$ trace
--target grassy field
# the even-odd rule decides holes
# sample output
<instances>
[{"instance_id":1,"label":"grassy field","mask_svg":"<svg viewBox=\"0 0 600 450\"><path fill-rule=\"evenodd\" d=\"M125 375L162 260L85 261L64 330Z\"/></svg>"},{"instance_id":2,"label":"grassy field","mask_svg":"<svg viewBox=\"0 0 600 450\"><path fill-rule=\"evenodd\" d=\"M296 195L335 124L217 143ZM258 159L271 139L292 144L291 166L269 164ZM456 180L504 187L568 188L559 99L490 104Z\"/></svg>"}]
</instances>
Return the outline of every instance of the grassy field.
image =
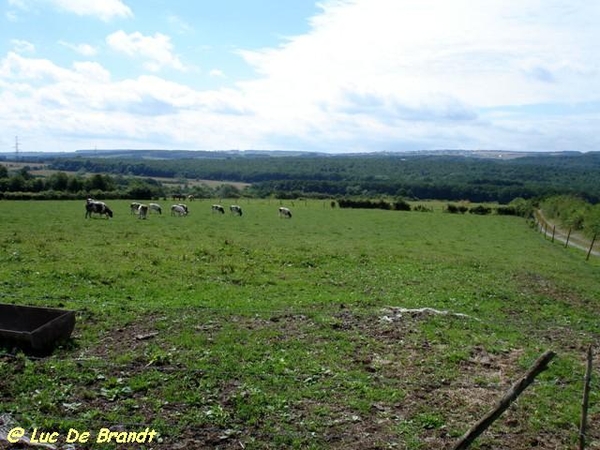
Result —
<instances>
[{"instance_id":1,"label":"grassy field","mask_svg":"<svg viewBox=\"0 0 600 450\"><path fill-rule=\"evenodd\" d=\"M0 302L49 306L77 310L77 321L72 340L48 357L36 359L4 352L0 357L0 416L31 433L34 428L58 432L61 440L71 428L96 435L103 426L119 432L155 429L161 437L149 444L89 443L76 448L370 449L447 449L489 409L543 351L553 349L558 355L534 384L472 447L480 449L573 448L577 441L585 352L589 345L595 345L595 375L591 396L589 448L600 448L600 397L598 386L600 327L600 260L547 241L522 218L418 212L333 209L323 201L285 202L293 211L293 219L278 218L279 201L243 200L244 216L211 214L210 201L190 202L190 216L152 215L145 221L130 215L127 201L109 201L116 217L84 219L84 202L0 202ZM439 315L423 307L449 312Z\"/></svg>"}]
</instances>

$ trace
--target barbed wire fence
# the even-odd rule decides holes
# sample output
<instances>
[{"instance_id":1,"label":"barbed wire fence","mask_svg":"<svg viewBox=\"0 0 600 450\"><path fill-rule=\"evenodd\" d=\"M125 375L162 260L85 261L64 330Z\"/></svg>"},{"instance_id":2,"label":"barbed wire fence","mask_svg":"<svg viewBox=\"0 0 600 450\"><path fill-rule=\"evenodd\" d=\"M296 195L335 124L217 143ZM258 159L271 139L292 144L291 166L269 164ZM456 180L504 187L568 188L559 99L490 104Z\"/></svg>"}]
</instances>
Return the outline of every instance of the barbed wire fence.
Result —
<instances>
[{"instance_id":1,"label":"barbed wire fence","mask_svg":"<svg viewBox=\"0 0 600 450\"><path fill-rule=\"evenodd\" d=\"M544 217L540 211L536 211L534 215L534 224L537 230L553 243L556 241L563 243L565 248L570 246L586 252L586 260L589 260L590 256L600 256L600 251L595 249L595 245L597 238L597 234L594 234L591 241L584 240L580 238L573 238L573 229L569 228L567 232L557 228L555 224L551 223Z\"/></svg>"}]
</instances>

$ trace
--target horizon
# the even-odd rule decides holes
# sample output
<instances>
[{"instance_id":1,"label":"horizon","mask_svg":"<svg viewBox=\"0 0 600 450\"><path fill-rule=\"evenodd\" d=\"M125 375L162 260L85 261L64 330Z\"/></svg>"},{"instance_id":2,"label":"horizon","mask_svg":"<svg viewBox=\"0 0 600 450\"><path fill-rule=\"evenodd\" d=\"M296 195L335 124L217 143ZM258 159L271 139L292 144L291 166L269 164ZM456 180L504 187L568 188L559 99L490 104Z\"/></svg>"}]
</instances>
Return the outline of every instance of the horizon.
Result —
<instances>
[{"instance_id":1,"label":"horizon","mask_svg":"<svg viewBox=\"0 0 600 450\"><path fill-rule=\"evenodd\" d=\"M222 151L226 149L328 153L332 154L431 151L457 148L469 151L490 148L508 152L587 152L600 150L600 58L593 44L599 40L600 4L584 1L491 0L474 4L466 0L423 0L417 3L406 0L298 0L283 4L274 0L205 2L122 0L4 0L0 6L0 153L29 152L68 153L86 149L140 150L197 149L187 151Z\"/></svg>"},{"instance_id":2,"label":"horizon","mask_svg":"<svg viewBox=\"0 0 600 450\"><path fill-rule=\"evenodd\" d=\"M270 150L260 149L216 149L212 150L200 149L181 149L139 148L135 149L129 148L107 148L105 149L80 149L60 151L25 151L17 153L13 151L4 152L0 151L0 157L16 160L21 157L45 155L91 154L100 153L150 153L155 152L160 153L247 153L296 154L331 156L354 156L383 154L390 155L439 154L472 154L504 156L556 155L573 154L580 155L600 152L593 150L589 151L569 150L543 151L510 150L494 149L427 149L394 151L339 152L335 153L318 151L274 149Z\"/></svg>"}]
</instances>

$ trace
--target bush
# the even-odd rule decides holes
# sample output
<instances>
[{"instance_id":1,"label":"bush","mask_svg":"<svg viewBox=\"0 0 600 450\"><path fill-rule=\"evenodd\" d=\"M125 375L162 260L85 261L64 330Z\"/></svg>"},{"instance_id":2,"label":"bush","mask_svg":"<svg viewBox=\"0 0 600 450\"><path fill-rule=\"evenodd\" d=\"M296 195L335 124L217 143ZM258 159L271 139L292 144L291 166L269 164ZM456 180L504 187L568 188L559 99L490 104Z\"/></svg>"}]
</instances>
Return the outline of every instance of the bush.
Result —
<instances>
[{"instance_id":1,"label":"bush","mask_svg":"<svg viewBox=\"0 0 600 450\"><path fill-rule=\"evenodd\" d=\"M413 207L413 211L422 212L433 212L433 208L427 207L423 205L420 204Z\"/></svg>"},{"instance_id":2,"label":"bush","mask_svg":"<svg viewBox=\"0 0 600 450\"><path fill-rule=\"evenodd\" d=\"M402 199L398 200L397 200L392 204L392 208L393 210L402 211L411 211L411 207L409 203Z\"/></svg>"},{"instance_id":3,"label":"bush","mask_svg":"<svg viewBox=\"0 0 600 450\"><path fill-rule=\"evenodd\" d=\"M470 208L468 213L482 215L486 215L491 213L492 209L488 207L484 207L483 205L478 205L478 206Z\"/></svg>"},{"instance_id":4,"label":"bush","mask_svg":"<svg viewBox=\"0 0 600 450\"><path fill-rule=\"evenodd\" d=\"M451 213L455 214L459 213L463 214L468 211L467 207L463 205L447 204L445 211L449 213Z\"/></svg>"}]
</instances>

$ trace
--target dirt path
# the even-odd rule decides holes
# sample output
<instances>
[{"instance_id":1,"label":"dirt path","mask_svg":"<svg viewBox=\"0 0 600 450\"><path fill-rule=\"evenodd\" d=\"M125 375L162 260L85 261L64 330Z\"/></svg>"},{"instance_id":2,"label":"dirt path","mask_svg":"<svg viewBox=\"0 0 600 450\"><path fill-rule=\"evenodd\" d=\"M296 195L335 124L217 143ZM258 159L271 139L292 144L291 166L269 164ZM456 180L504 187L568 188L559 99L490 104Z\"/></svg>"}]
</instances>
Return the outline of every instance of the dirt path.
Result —
<instances>
[{"instance_id":1,"label":"dirt path","mask_svg":"<svg viewBox=\"0 0 600 450\"><path fill-rule=\"evenodd\" d=\"M553 222L546 218L541 210L536 210L534 214L535 221L540 231L544 232L547 238L552 238L554 233L554 240L562 243L566 243L568 238L568 246L577 248L582 250L588 252L591 244L591 240L588 240L579 233L573 232L569 238L569 230L562 229ZM597 249L600 244L599 244L597 239L591 252L591 255L600 256L600 250Z\"/></svg>"}]
</instances>

